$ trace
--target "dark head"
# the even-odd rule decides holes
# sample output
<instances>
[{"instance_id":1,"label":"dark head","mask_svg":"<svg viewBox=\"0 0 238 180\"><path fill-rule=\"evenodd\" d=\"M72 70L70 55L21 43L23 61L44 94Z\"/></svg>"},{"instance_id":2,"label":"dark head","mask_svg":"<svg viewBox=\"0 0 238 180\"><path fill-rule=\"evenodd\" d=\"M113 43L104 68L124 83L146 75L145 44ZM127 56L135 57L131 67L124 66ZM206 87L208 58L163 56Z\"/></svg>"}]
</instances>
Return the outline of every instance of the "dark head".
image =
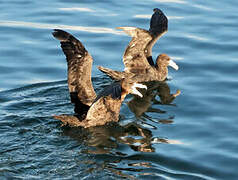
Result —
<instances>
[{"instance_id":1,"label":"dark head","mask_svg":"<svg viewBox=\"0 0 238 180\"><path fill-rule=\"evenodd\" d=\"M143 97L143 95L136 89L138 88L142 88L147 89L147 86L139 83L134 82L133 79L133 78L131 79L122 79L121 82L122 91L124 92L124 95L131 94L137 95L141 97Z\"/></svg>"},{"instance_id":2,"label":"dark head","mask_svg":"<svg viewBox=\"0 0 238 180\"><path fill-rule=\"evenodd\" d=\"M172 60L171 59L167 54L160 54L157 58L156 62L156 66L159 67L163 66L164 67L170 66L174 68L175 70L179 70L177 69L179 68L176 63Z\"/></svg>"}]
</instances>

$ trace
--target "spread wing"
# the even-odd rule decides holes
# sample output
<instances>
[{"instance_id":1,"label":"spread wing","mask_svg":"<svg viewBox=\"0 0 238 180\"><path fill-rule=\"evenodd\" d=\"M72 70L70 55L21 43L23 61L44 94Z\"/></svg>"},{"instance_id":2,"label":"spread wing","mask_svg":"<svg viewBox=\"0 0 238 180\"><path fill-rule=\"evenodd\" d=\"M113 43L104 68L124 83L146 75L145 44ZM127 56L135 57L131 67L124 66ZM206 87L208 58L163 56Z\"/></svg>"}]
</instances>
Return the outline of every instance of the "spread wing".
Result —
<instances>
[{"instance_id":1,"label":"spread wing","mask_svg":"<svg viewBox=\"0 0 238 180\"><path fill-rule=\"evenodd\" d=\"M167 32L168 28L168 20L166 16L160 9L156 8L154 9L154 13L151 18L150 23L150 27L149 31L152 37L153 37L151 41L147 44L146 51L145 51L147 59L152 66L154 63L152 59L152 49L154 45L157 41L162 36Z\"/></svg>"},{"instance_id":2,"label":"spread wing","mask_svg":"<svg viewBox=\"0 0 238 180\"><path fill-rule=\"evenodd\" d=\"M167 32L168 28L168 20L167 18L161 10L155 7L154 12L154 13L151 18L150 23L150 27L149 31L143 29L132 27L120 27L117 29L121 29L126 33L132 37L132 39L126 49L123 57L123 61L125 66L125 72L138 73L143 73L147 71L151 66L155 66L152 57L152 49L154 45L161 36Z\"/></svg>"},{"instance_id":3,"label":"spread wing","mask_svg":"<svg viewBox=\"0 0 238 180\"><path fill-rule=\"evenodd\" d=\"M150 33L151 33L155 36L157 36L166 32L167 32L168 28L168 20L164 13L160 10L161 9L156 8L154 9L154 13L151 18L150 23L150 30L149 28Z\"/></svg>"},{"instance_id":4,"label":"spread wing","mask_svg":"<svg viewBox=\"0 0 238 180\"><path fill-rule=\"evenodd\" d=\"M135 73L144 73L148 68L152 68L151 67L147 60L145 52L148 44L152 39L152 37L149 31L142 29L134 27L120 27L117 29L121 29L126 33L131 36L132 36L132 38L124 53L123 58L123 62L125 66L125 67L124 71L130 73L128 72Z\"/></svg>"},{"instance_id":5,"label":"spread wing","mask_svg":"<svg viewBox=\"0 0 238 180\"><path fill-rule=\"evenodd\" d=\"M70 93L72 102L74 103L76 102L80 102L85 105L90 106L94 100L96 96L96 94L93 88L92 82L91 79L91 72L93 59L80 41L70 34L62 30L56 29L55 29L53 33L52 33L55 38L59 40L60 40L61 46L62 49L66 57L68 68L68 86Z\"/></svg>"}]
</instances>

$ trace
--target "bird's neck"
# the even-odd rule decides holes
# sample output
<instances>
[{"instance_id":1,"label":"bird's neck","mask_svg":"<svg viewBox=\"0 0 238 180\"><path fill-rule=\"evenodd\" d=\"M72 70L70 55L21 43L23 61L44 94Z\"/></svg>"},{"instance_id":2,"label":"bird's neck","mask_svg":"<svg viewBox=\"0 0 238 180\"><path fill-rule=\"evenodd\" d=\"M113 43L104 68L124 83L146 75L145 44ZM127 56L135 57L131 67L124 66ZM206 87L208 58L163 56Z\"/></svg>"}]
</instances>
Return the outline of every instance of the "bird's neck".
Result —
<instances>
[{"instance_id":1,"label":"bird's neck","mask_svg":"<svg viewBox=\"0 0 238 180\"><path fill-rule=\"evenodd\" d=\"M147 57L147 59L148 63L152 66L155 66L152 56L151 56Z\"/></svg>"},{"instance_id":2,"label":"bird's neck","mask_svg":"<svg viewBox=\"0 0 238 180\"><path fill-rule=\"evenodd\" d=\"M145 49L145 53L147 58L151 56L152 56L152 49L154 45L160 38L165 32L157 34L151 33L152 38L148 44L147 45Z\"/></svg>"},{"instance_id":3,"label":"bird's neck","mask_svg":"<svg viewBox=\"0 0 238 180\"><path fill-rule=\"evenodd\" d=\"M156 75L158 80L161 81L165 80L167 76L168 72L168 70L167 66L163 66L159 65L161 66L156 65L155 67L156 69Z\"/></svg>"}]
</instances>

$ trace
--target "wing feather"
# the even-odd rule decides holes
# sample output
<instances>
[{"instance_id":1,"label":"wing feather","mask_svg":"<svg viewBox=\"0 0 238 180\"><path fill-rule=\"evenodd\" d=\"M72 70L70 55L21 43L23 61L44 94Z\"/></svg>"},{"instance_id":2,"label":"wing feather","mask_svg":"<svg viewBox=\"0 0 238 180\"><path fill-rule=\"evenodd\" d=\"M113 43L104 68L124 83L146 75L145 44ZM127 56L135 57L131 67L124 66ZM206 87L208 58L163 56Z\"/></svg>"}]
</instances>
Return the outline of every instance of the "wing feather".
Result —
<instances>
[{"instance_id":1,"label":"wing feather","mask_svg":"<svg viewBox=\"0 0 238 180\"><path fill-rule=\"evenodd\" d=\"M152 64L154 63L151 61L152 57L152 49L154 45L158 40L161 37L168 31L168 20L166 16L160 9L156 8L154 9L154 13L151 18L150 23L150 27L149 31L152 37L153 37L151 41L148 44L145 51L147 59L151 65Z\"/></svg>"},{"instance_id":2,"label":"wing feather","mask_svg":"<svg viewBox=\"0 0 238 180\"><path fill-rule=\"evenodd\" d=\"M121 84L120 82L114 82L108 86L105 87L98 95L94 101L95 102L101 98L104 97L111 96L113 100L114 99L121 99L121 95L122 91Z\"/></svg>"},{"instance_id":3,"label":"wing feather","mask_svg":"<svg viewBox=\"0 0 238 180\"><path fill-rule=\"evenodd\" d=\"M134 27L120 27L117 29L121 29L126 33L131 36L132 36L132 38L124 53L123 58L123 62L125 66L125 67L124 71L128 73L130 72L133 73L142 73L151 67L147 60L145 53L146 48L148 44L152 39L152 37L149 31L142 29Z\"/></svg>"},{"instance_id":4,"label":"wing feather","mask_svg":"<svg viewBox=\"0 0 238 180\"><path fill-rule=\"evenodd\" d=\"M52 34L56 39L60 40L61 46L62 49L66 57L68 68L68 87L71 95L72 94L77 94L79 102L81 102L86 105L90 106L94 100L96 96L96 94L93 87L91 79L91 72L93 59L80 41L70 34L62 30L57 29L56 28Z\"/></svg>"},{"instance_id":5,"label":"wing feather","mask_svg":"<svg viewBox=\"0 0 238 180\"><path fill-rule=\"evenodd\" d=\"M156 8L154 9L154 13L151 18L150 23L150 27L149 31L155 36L160 36L158 35L165 33L163 32L167 32L168 28L168 20L164 13L160 10L161 9Z\"/></svg>"}]
</instances>

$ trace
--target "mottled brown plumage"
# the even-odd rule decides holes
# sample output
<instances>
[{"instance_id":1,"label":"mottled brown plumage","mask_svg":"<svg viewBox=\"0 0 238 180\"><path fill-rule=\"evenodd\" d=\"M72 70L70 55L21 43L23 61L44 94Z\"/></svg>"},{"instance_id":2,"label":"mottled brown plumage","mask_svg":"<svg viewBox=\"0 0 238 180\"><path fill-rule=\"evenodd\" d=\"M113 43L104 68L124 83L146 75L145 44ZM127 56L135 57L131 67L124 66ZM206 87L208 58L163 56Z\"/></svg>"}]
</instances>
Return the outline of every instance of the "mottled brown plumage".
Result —
<instances>
[{"instance_id":1,"label":"mottled brown plumage","mask_svg":"<svg viewBox=\"0 0 238 180\"><path fill-rule=\"evenodd\" d=\"M86 49L85 48L82 43L70 34L62 30L56 29L55 29L53 33L52 33L54 37L60 40L61 46L62 49L66 57L68 70L68 85L69 91L71 95L71 99L75 99L75 95L77 96L78 100L79 100L84 104L90 106L95 98L96 98L96 94L93 88L91 80L91 71L92 67L93 59Z\"/></svg>"},{"instance_id":2,"label":"mottled brown plumage","mask_svg":"<svg viewBox=\"0 0 238 180\"><path fill-rule=\"evenodd\" d=\"M52 35L61 42L61 47L66 57L68 66L68 84L72 102L75 103L76 116L61 115L53 117L62 121L64 125L75 126L81 126L87 128L87 127L103 125L109 122L117 122L119 119L119 114L121 105L126 95L130 93L135 94L142 96L142 94L135 87L146 88L146 86L136 83L129 79L121 79L121 81L113 83L109 86L105 88L101 91L97 97L92 85L91 76L91 71L93 59L81 42L74 37L70 34L64 31L60 30L55 30Z\"/></svg>"},{"instance_id":3,"label":"mottled brown plumage","mask_svg":"<svg viewBox=\"0 0 238 180\"><path fill-rule=\"evenodd\" d=\"M119 80L123 78L129 78L133 77L137 82L154 81L162 81L166 79L168 72L167 66L170 65L169 61L171 61L168 55L162 54L157 57L156 64L154 64L152 57L152 48L156 41L167 31L168 27L168 21L166 17L161 10L155 8L151 20L150 25L150 29L149 31L142 29L134 27L118 27L126 33L132 37L132 38L124 53L123 57L123 61L125 68L123 72L111 70L111 69L100 66L98 67L101 71L105 73L113 79Z\"/></svg>"},{"instance_id":4,"label":"mottled brown plumage","mask_svg":"<svg viewBox=\"0 0 238 180\"><path fill-rule=\"evenodd\" d=\"M96 99L97 99L90 107L87 113L85 118L82 120L76 116L62 115L58 116L54 116L54 118L61 120L63 123L63 125L68 125L74 127L80 126L86 128L90 127L95 126L105 125L106 123L113 122L118 122L119 120L119 114L121 105L127 94L131 93L134 94L139 94L135 92L133 87L136 85L136 87L142 88L146 88L146 86L135 83L130 80L124 79L119 82L115 83L114 83L109 87L110 91L106 90L106 92L105 93L105 89L100 93ZM115 95L115 91L119 91L121 95L117 96ZM119 89L117 90L113 89L115 88Z\"/></svg>"}]
</instances>

